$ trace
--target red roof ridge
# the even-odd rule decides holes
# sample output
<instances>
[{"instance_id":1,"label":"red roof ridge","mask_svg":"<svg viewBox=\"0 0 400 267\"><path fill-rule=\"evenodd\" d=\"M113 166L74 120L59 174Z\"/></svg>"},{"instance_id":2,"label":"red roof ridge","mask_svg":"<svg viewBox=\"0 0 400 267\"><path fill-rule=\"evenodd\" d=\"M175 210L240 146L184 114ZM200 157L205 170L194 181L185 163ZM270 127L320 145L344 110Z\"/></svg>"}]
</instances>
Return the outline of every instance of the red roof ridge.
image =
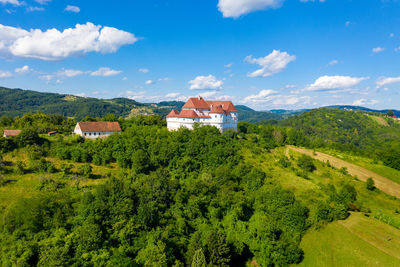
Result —
<instances>
[{"instance_id":1,"label":"red roof ridge","mask_svg":"<svg viewBox=\"0 0 400 267\"><path fill-rule=\"evenodd\" d=\"M80 127L82 132L120 132L121 130L120 126L118 122L97 121L95 122L84 121L82 122L78 122L79 127Z\"/></svg>"}]
</instances>

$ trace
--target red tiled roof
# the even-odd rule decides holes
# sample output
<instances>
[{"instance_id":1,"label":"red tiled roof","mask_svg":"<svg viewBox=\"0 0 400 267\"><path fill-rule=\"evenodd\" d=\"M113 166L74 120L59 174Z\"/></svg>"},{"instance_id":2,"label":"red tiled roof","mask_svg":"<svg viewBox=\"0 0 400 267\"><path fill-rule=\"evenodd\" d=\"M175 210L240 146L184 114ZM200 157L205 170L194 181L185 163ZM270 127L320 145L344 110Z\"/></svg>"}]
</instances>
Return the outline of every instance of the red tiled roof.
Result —
<instances>
[{"instance_id":1,"label":"red tiled roof","mask_svg":"<svg viewBox=\"0 0 400 267\"><path fill-rule=\"evenodd\" d=\"M231 101L206 101L208 105L218 106L221 105L223 110L229 112L238 112L237 110Z\"/></svg>"},{"instance_id":2,"label":"red tiled roof","mask_svg":"<svg viewBox=\"0 0 400 267\"><path fill-rule=\"evenodd\" d=\"M201 97L197 97L199 98L193 97L195 98L189 98L189 99L182 108L183 109L209 109L210 107L208 103Z\"/></svg>"},{"instance_id":3,"label":"red tiled roof","mask_svg":"<svg viewBox=\"0 0 400 267\"><path fill-rule=\"evenodd\" d=\"M120 126L118 122L79 122L78 125L79 125L82 132L120 132L121 130Z\"/></svg>"},{"instance_id":4,"label":"red tiled roof","mask_svg":"<svg viewBox=\"0 0 400 267\"><path fill-rule=\"evenodd\" d=\"M199 117L195 111L193 110L182 110L177 117L182 118L199 118Z\"/></svg>"},{"instance_id":5,"label":"red tiled roof","mask_svg":"<svg viewBox=\"0 0 400 267\"><path fill-rule=\"evenodd\" d=\"M3 129L4 135L9 136L16 136L20 134L21 132L21 130L4 130Z\"/></svg>"},{"instance_id":6,"label":"red tiled roof","mask_svg":"<svg viewBox=\"0 0 400 267\"><path fill-rule=\"evenodd\" d=\"M170 117L175 117L180 114L179 113L176 109L172 109L170 113L166 116L167 118Z\"/></svg>"},{"instance_id":7,"label":"red tiled roof","mask_svg":"<svg viewBox=\"0 0 400 267\"><path fill-rule=\"evenodd\" d=\"M223 109L221 105L212 105L211 104L212 108L210 112L211 113L225 113L225 111Z\"/></svg>"}]
</instances>

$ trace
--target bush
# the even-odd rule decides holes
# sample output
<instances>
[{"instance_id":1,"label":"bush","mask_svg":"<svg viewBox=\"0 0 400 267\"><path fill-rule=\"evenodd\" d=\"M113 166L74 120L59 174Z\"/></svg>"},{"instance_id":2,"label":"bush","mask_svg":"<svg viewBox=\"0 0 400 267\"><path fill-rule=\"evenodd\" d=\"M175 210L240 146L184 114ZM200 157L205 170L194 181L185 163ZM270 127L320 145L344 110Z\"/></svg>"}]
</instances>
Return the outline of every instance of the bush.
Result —
<instances>
[{"instance_id":1,"label":"bush","mask_svg":"<svg viewBox=\"0 0 400 267\"><path fill-rule=\"evenodd\" d=\"M21 161L17 161L14 166L14 172L19 175L21 175L25 174L25 164Z\"/></svg>"},{"instance_id":2,"label":"bush","mask_svg":"<svg viewBox=\"0 0 400 267\"><path fill-rule=\"evenodd\" d=\"M311 157L306 155L302 155L298 160L298 166L303 170L307 172L314 172L312 171L316 170L316 166L314 165L314 161Z\"/></svg>"},{"instance_id":3,"label":"bush","mask_svg":"<svg viewBox=\"0 0 400 267\"><path fill-rule=\"evenodd\" d=\"M90 164L83 164L85 165L81 165L78 169L78 173L86 178L90 178L92 175L92 168Z\"/></svg>"},{"instance_id":4,"label":"bush","mask_svg":"<svg viewBox=\"0 0 400 267\"><path fill-rule=\"evenodd\" d=\"M375 189L375 185L374 181L371 177L369 178L368 178L366 182L366 186L367 190L373 191Z\"/></svg>"}]
</instances>

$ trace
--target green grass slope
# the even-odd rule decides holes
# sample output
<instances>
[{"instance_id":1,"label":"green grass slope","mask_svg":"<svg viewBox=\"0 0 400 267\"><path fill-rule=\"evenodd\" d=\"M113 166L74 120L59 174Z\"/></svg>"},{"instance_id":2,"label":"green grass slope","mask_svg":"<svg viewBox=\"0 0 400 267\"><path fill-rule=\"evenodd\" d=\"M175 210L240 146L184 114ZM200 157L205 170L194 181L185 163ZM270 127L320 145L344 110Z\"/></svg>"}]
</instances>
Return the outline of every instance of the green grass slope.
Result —
<instances>
[{"instance_id":1,"label":"green grass slope","mask_svg":"<svg viewBox=\"0 0 400 267\"><path fill-rule=\"evenodd\" d=\"M325 266L329 267L338 266L400 266L400 230L394 228L375 219L366 217L358 213L354 213L349 218L344 221L334 222L319 230L313 230L306 234L302 241L301 246L305 252L305 257L303 262L297 266L313 267L317 266L321 267Z\"/></svg>"}]
</instances>

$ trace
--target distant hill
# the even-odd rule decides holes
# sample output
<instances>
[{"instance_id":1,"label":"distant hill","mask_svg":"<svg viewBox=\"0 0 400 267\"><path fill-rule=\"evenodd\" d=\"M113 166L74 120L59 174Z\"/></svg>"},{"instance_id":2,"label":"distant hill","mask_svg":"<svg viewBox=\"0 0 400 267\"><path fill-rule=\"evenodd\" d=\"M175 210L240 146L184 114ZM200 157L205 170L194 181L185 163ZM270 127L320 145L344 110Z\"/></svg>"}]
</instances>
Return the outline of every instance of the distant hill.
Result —
<instances>
[{"instance_id":1,"label":"distant hill","mask_svg":"<svg viewBox=\"0 0 400 267\"><path fill-rule=\"evenodd\" d=\"M379 113L383 113L383 114L387 113L389 109L379 110L367 108L359 106L345 105L334 105L330 106L326 106L325 108L337 108L343 110L357 110L371 112ZM400 110L392 110L396 116L400 116Z\"/></svg>"},{"instance_id":2,"label":"distant hill","mask_svg":"<svg viewBox=\"0 0 400 267\"><path fill-rule=\"evenodd\" d=\"M82 97L72 95L52 93L46 93L28 90L4 88L6 87L0 87L0 116L20 116L28 112L35 112L40 111L49 114L59 114L79 120L88 115L94 117L100 117L111 113L121 117L134 116L144 114L157 114L164 117L169 113L172 108L180 110L185 103L181 101L163 101L155 105L150 103L142 103L126 98L102 99ZM272 120L279 120L283 118L281 115L268 112L255 111L247 106L239 105L237 107L239 114L239 121L244 121L257 123L258 122Z\"/></svg>"}]
</instances>

